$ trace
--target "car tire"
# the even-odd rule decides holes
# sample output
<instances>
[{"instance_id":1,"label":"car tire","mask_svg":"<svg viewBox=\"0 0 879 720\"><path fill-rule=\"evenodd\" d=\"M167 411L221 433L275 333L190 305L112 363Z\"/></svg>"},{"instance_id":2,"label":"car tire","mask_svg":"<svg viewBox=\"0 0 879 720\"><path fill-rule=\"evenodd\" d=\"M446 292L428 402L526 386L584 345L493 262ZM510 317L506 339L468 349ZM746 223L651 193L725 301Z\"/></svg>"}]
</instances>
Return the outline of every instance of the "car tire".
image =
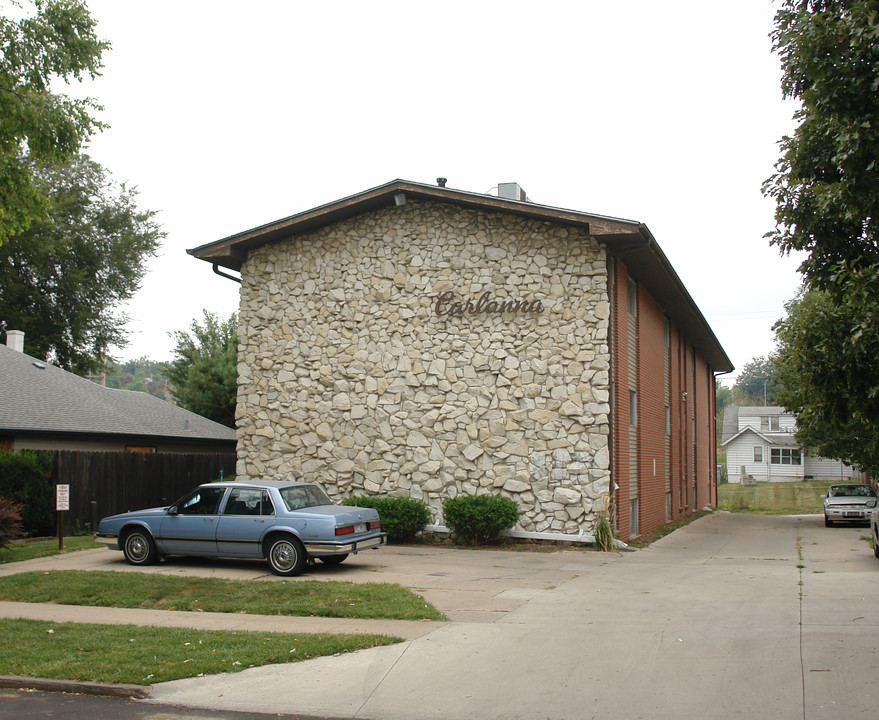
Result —
<instances>
[{"instance_id":1,"label":"car tire","mask_svg":"<svg viewBox=\"0 0 879 720\"><path fill-rule=\"evenodd\" d=\"M341 564L348 556L347 552L346 554L335 555L320 557L321 562L328 565L333 566Z\"/></svg>"},{"instance_id":2,"label":"car tire","mask_svg":"<svg viewBox=\"0 0 879 720\"><path fill-rule=\"evenodd\" d=\"M272 571L276 574L282 576L294 576L300 574L306 566L307 558L305 550L301 542L296 538L290 535L272 537L268 542L266 556Z\"/></svg>"},{"instance_id":3,"label":"car tire","mask_svg":"<svg viewBox=\"0 0 879 720\"><path fill-rule=\"evenodd\" d=\"M828 517L825 514L824 519L825 528L826 527L832 527L833 525L833 521L830 521Z\"/></svg>"},{"instance_id":4,"label":"car tire","mask_svg":"<svg viewBox=\"0 0 879 720\"><path fill-rule=\"evenodd\" d=\"M129 564L137 566L143 566L155 564L158 558L158 554L155 542L149 532L142 529L136 528L125 533L122 543L122 549L126 560Z\"/></svg>"}]
</instances>

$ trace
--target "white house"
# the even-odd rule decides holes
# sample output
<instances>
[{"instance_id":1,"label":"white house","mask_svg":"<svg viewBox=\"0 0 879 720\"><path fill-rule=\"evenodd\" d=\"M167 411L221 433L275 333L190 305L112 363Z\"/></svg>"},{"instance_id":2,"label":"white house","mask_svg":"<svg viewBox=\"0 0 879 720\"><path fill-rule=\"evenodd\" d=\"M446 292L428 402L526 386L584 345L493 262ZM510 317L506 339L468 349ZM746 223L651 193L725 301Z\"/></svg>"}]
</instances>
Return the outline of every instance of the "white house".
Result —
<instances>
[{"instance_id":1,"label":"white house","mask_svg":"<svg viewBox=\"0 0 879 720\"><path fill-rule=\"evenodd\" d=\"M727 472L729 482L738 483L745 479L766 482L781 482L813 479L833 481L848 480L859 476L858 471L839 461L805 454L795 437L796 427L794 416L783 408L775 406L755 407L729 406L725 409L721 445L727 450Z\"/></svg>"}]
</instances>

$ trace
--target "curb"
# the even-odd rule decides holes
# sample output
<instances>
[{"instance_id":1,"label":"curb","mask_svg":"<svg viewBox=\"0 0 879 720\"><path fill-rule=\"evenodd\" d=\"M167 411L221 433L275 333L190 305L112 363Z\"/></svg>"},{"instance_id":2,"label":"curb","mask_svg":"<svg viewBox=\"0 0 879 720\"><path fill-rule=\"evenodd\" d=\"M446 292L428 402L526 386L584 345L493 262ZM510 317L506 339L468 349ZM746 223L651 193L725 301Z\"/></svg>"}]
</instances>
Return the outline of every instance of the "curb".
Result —
<instances>
[{"instance_id":1,"label":"curb","mask_svg":"<svg viewBox=\"0 0 879 720\"><path fill-rule=\"evenodd\" d=\"M115 685L90 682L14 676L0 676L0 687L20 689L31 689L49 692L65 692L91 695L140 699L146 699L151 693L151 686L128 685Z\"/></svg>"}]
</instances>

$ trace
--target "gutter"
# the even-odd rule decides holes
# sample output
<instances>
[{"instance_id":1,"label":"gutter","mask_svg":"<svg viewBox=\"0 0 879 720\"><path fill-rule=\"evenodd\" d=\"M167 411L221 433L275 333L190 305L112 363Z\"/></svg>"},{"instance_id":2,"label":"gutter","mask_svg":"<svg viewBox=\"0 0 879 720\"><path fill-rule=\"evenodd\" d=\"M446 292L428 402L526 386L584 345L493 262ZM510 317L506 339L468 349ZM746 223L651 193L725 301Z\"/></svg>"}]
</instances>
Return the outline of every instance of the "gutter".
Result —
<instances>
[{"instance_id":1,"label":"gutter","mask_svg":"<svg viewBox=\"0 0 879 720\"><path fill-rule=\"evenodd\" d=\"M238 277L231 275L219 270L219 264L215 262L212 265L213 272L218 275L241 284L242 281L240 277Z\"/></svg>"}]
</instances>

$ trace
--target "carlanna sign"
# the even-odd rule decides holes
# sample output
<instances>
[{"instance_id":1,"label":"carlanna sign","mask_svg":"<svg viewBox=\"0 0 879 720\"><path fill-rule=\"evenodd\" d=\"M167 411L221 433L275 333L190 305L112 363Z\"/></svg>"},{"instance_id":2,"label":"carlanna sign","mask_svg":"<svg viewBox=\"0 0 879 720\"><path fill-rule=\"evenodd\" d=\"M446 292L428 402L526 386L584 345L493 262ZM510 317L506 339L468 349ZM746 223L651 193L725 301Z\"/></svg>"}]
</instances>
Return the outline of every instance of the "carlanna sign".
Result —
<instances>
[{"instance_id":1,"label":"carlanna sign","mask_svg":"<svg viewBox=\"0 0 879 720\"><path fill-rule=\"evenodd\" d=\"M492 298L490 292L484 292L476 301L470 300L456 300L453 291L445 291L438 295L434 306L435 314L441 317L462 317L466 315L515 313L522 314L537 314L543 311L543 303L538 299L531 300L511 299L497 300Z\"/></svg>"}]
</instances>

